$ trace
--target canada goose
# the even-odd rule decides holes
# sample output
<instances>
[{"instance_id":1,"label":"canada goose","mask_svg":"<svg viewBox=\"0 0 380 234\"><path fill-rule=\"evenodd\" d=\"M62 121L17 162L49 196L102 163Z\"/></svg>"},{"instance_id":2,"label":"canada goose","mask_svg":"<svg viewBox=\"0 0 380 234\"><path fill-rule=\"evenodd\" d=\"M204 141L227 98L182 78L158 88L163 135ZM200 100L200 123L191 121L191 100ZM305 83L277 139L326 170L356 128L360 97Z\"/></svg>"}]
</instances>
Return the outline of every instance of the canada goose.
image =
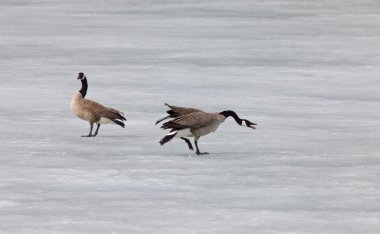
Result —
<instances>
[{"instance_id":1,"label":"canada goose","mask_svg":"<svg viewBox=\"0 0 380 234\"><path fill-rule=\"evenodd\" d=\"M82 86L79 92L75 93L72 98L71 104L71 108L74 114L78 117L90 123L90 131L88 135L82 137L95 137L98 133L99 128L101 124L114 123L124 128L125 124L122 122L126 120L123 113L115 109L106 107L96 102L91 100L85 99L88 87L87 78L81 71L78 75L77 79L81 80ZM94 134L92 133L94 122L98 125Z\"/></svg>"},{"instance_id":2,"label":"canada goose","mask_svg":"<svg viewBox=\"0 0 380 234\"><path fill-rule=\"evenodd\" d=\"M157 120L156 125L161 122L167 119L171 119L176 118L183 115L189 114L195 112L202 112L201 110L194 108L182 107L170 105L166 103L164 104L170 108L167 112L169 115ZM193 147L189 139L188 139L183 136L184 137L179 137L186 142L190 150L193 150Z\"/></svg>"},{"instance_id":3,"label":"canada goose","mask_svg":"<svg viewBox=\"0 0 380 234\"><path fill-rule=\"evenodd\" d=\"M159 143L163 145L175 137L194 137L194 141L196 148L196 154L198 155L205 154L209 154L206 152L201 153L198 146L198 141L200 137L216 131L219 125L224 122L226 118L230 117L234 118L238 125L248 127L254 129L256 124L249 121L245 119L240 119L238 115L234 111L229 110L218 113L208 113L201 111L195 112L185 115L180 116L170 121L164 123L161 127L163 129L171 129L169 133L165 137L161 139Z\"/></svg>"}]
</instances>

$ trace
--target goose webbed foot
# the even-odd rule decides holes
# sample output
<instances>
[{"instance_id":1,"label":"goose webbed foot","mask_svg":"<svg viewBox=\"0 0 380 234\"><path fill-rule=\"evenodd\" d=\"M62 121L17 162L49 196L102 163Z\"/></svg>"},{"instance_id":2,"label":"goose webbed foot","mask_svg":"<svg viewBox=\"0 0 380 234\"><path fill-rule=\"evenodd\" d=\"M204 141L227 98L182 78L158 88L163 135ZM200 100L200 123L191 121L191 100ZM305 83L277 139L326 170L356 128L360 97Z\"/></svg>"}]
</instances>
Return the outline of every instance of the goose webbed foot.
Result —
<instances>
[{"instance_id":1,"label":"goose webbed foot","mask_svg":"<svg viewBox=\"0 0 380 234\"><path fill-rule=\"evenodd\" d=\"M83 135L80 137L94 137L98 134L94 134L90 133L87 135Z\"/></svg>"},{"instance_id":2,"label":"goose webbed foot","mask_svg":"<svg viewBox=\"0 0 380 234\"><path fill-rule=\"evenodd\" d=\"M206 152L200 152L198 145L198 140L197 139L195 140L194 141L196 148L196 154L199 155L205 155L210 153Z\"/></svg>"},{"instance_id":3,"label":"goose webbed foot","mask_svg":"<svg viewBox=\"0 0 380 234\"><path fill-rule=\"evenodd\" d=\"M206 152L199 152L199 151L195 153L198 155L206 155L210 153Z\"/></svg>"},{"instance_id":4,"label":"goose webbed foot","mask_svg":"<svg viewBox=\"0 0 380 234\"><path fill-rule=\"evenodd\" d=\"M90 130L88 135L84 135L80 137L95 137L99 128L99 124L94 135L92 135L93 125L93 123L90 123Z\"/></svg>"},{"instance_id":5,"label":"goose webbed foot","mask_svg":"<svg viewBox=\"0 0 380 234\"><path fill-rule=\"evenodd\" d=\"M96 135L92 135L88 134L90 135L83 135L80 137L94 137Z\"/></svg>"}]
</instances>

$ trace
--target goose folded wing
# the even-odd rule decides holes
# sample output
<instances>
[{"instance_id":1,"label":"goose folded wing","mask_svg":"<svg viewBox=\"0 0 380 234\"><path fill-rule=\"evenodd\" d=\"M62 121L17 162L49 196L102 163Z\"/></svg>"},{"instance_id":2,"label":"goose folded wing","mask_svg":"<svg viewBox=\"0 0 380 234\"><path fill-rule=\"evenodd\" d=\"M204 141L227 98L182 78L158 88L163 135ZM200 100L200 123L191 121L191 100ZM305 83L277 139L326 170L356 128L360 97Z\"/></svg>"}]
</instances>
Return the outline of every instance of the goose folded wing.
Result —
<instances>
[{"instance_id":1,"label":"goose folded wing","mask_svg":"<svg viewBox=\"0 0 380 234\"><path fill-rule=\"evenodd\" d=\"M81 104L82 108L95 113L96 112L100 112L98 111L102 109L105 108L104 106L97 102L90 100L83 100L83 103Z\"/></svg>"},{"instance_id":2,"label":"goose folded wing","mask_svg":"<svg viewBox=\"0 0 380 234\"><path fill-rule=\"evenodd\" d=\"M189 114L181 116L173 120L163 124L162 127L164 129L174 128L174 129L195 128L201 128L210 125L214 121L214 117L212 114L206 113L202 111L198 111L200 112L196 112Z\"/></svg>"},{"instance_id":3,"label":"goose folded wing","mask_svg":"<svg viewBox=\"0 0 380 234\"><path fill-rule=\"evenodd\" d=\"M99 109L99 116L107 118L112 120L117 119L126 120L122 113L117 110L116 110L112 108L105 107L101 109Z\"/></svg>"},{"instance_id":4,"label":"goose folded wing","mask_svg":"<svg viewBox=\"0 0 380 234\"><path fill-rule=\"evenodd\" d=\"M117 118L121 119L122 120L126 120L126 119L123 112L119 111L115 109L107 107L109 108L107 108L109 111L110 112L117 116Z\"/></svg>"}]
</instances>

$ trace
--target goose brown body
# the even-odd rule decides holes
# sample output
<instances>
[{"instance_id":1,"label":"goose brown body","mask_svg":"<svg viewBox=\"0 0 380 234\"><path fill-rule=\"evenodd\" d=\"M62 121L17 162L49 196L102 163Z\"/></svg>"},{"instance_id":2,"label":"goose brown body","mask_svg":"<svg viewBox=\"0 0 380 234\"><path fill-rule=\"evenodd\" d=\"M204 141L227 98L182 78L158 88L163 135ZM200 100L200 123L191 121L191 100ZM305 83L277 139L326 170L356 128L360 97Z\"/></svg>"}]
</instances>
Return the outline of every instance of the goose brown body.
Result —
<instances>
[{"instance_id":1,"label":"goose brown body","mask_svg":"<svg viewBox=\"0 0 380 234\"><path fill-rule=\"evenodd\" d=\"M226 117L217 113L208 113L201 111L197 111L199 112L195 112L185 115L183 115L171 121L164 123L162 127L164 129L176 129L180 130L189 128L192 138L199 139L200 137L216 131L220 124L225 121Z\"/></svg>"}]
</instances>

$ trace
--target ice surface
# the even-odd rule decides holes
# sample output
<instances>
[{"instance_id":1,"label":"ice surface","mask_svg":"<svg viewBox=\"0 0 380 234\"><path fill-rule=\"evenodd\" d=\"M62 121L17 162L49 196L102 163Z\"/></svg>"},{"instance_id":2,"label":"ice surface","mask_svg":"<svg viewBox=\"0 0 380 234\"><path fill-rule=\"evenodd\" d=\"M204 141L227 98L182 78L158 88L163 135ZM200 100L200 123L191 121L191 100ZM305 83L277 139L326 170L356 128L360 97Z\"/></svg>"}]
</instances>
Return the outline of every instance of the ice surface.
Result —
<instances>
[{"instance_id":1,"label":"ice surface","mask_svg":"<svg viewBox=\"0 0 380 234\"><path fill-rule=\"evenodd\" d=\"M372 0L343 0L319 1L267 0L205 1L201 0L123 1L58 0L22 1L1 0L0 5L0 148L0 233L52 234L75 233L263 233L331 233L352 234L380 233L380 123L380 79L380 2ZM240 116L259 124L255 131L237 126L232 119L227 120L216 133L200 139L200 149L212 153L203 157L194 156L182 140L175 140L162 147L157 143L166 133L153 123L165 114L165 102L176 105L190 106L210 111L235 110ZM70 108L71 96L81 88L76 76L82 70L89 79L88 97L125 112L128 119L125 129L112 125L102 126L97 138L81 138L88 130L88 124L72 115Z\"/></svg>"}]
</instances>

